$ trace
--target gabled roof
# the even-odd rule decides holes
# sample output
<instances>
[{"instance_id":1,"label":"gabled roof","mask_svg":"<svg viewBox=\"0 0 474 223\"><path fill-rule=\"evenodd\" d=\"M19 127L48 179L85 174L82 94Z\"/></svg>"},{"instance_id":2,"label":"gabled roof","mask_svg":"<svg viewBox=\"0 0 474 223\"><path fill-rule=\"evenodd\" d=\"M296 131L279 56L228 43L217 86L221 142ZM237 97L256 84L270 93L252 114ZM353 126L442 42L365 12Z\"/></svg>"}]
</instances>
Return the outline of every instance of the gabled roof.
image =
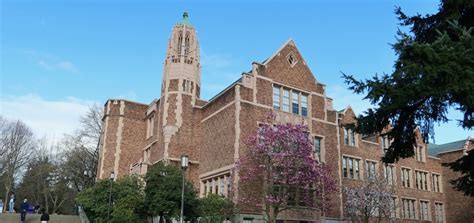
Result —
<instances>
[{"instance_id":1,"label":"gabled roof","mask_svg":"<svg viewBox=\"0 0 474 223\"><path fill-rule=\"evenodd\" d=\"M431 143L428 144L428 151L429 155L434 156L439 155L437 154L442 153L450 151L463 149L465 145L467 140L469 140L469 138L467 139L465 139L452 142L444 144L439 145Z\"/></svg>"},{"instance_id":2,"label":"gabled roof","mask_svg":"<svg viewBox=\"0 0 474 223\"><path fill-rule=\"evenodd\" d=\"M267 63L273 59L286 45L289 45L296 46L296 45L292 39L290 37L279 49L272 54L273 55L262 62L263 65L267 65Z\"/></svg>"}]
</instances>

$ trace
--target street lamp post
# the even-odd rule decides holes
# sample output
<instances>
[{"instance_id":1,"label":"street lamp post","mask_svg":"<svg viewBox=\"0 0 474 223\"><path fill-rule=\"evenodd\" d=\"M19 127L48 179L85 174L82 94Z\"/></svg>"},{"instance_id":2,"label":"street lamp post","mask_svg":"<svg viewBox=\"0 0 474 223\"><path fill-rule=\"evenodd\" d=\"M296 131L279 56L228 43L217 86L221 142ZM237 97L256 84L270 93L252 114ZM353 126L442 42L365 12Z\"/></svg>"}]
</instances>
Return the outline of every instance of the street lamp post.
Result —
<instances>
[{"instance_id":1,"label":"street lamp post","mask_svg":"<svg viewBox=\"0 0 474 223\"><path fill-rule=\"evenodd\" d=\"M108 215L107 219L110 220L110 213L111 205L112 193L112 189L113 183L115 176L114 172L111 172L110 179L110 188L109 195L108 210Z\"/></svg>"},{"instance_id":2,"label":"street lamp post","mask_svg":"<svg viewBox=\"0 0 474 223\"><path fill-rule=\"evenodd\" d=\"M185 172L189 164L189 157L186 155L182 155L181 158L181 166L183 174L182 175L182 185L181 202L181 207L180 222L183 223L184 223L184 196L185 178Z\"/></svg>"}]
</instances>

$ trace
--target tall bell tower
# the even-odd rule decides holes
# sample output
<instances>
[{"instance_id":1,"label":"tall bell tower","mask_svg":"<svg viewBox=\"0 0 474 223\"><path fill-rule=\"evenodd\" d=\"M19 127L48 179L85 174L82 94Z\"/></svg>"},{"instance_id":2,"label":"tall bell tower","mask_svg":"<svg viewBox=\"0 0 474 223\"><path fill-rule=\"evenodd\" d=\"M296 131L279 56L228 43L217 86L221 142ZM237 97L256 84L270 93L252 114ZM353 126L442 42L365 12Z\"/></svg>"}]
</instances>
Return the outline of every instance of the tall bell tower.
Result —
<instances>
[{"instance_id":1,"label":"tall bell tower","mask_svg":"<svg viewBox=\"0 0 474 223\"><path fill-rule=\"evenodd\" d=\"M192 119L194 106L200 95L200 50L195 28L189 23L188 13L184 11L182 20L173 27L171 38L169 39L164 66L160 100L162 105L162 120L163 144L164 150L163 158L166 160L173 160L178 159L180 155L193 153L194 148L184 141L192 136ZM196 159L199 157L190 157L190 160Z\"/></svg>"},{"instance_id":2,"label":"tall bell tower","mask_svg":"<svg viewBox=\"0 0 474 223\"><path fill-rule=\"evenodd\" d=\"M193 105L195 99L200 97L200 51L196 31L189 21L187 12L184 12L182 21L175 25L172 31L172 35L169 41L164 66L162 93L167 90L171 81L179 81L178 89L173 86L172 92L177 90L183 93L193 95Z\"/></svg>"}]
</instances>

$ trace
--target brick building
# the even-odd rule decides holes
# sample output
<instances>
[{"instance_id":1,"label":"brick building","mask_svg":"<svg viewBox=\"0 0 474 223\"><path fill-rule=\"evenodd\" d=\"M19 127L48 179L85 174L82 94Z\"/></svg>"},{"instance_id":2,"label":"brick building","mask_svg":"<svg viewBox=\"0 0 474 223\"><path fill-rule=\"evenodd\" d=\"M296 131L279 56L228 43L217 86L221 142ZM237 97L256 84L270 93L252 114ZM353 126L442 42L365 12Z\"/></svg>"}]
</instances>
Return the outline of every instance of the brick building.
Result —
<instances>
[{"instance_id":1,"label":"brick building","mask_svg":"<svg viewBox=\"0 0 474 223\"><path fill-rule=\"evenodd\" d=\"M190 23L185 12L182 21L174 26L168 45L163 71L160 97L149 104L145 104L119 99L110 99L105 103L104 130L102 135L98 174L99 179L107 178L112 171L119 177L133 173L144 174L149 167L161 161L178 162L182 153L190 157L190 166L185 176L192 181L202 196L212 192L227 195L229 185L238 188L238 176L229 178L235 162L246 150L243 142L258 126L258 122L263 119L270 110L277 114L277 122L303 123L308 125L320 160L330 166L333 176L341 187L360 184L374 173L387 174L396 193L397 218L445 222L460 222L451 219L451 210L446 195L450 190L445 176L455 174L444 169L440 164L444 156L437 157L429 155L426 145L420 140L416 158L405 159L393 165L384 166L380 161L384 147L388 145L387 140L379 137L364 138L340 126L353 121L354 113L350 107L340 111L333 110L332 99L326 95L325 86L316 79L298 50L293 40L288 41L264 62L252 62L250 71L242 73L241 77L214 97L207 101L200 98L200 50L195 28ZM333 209L327 213L314 215L295 212L283 212L279 217L289 222L308 222L315 221L336 222L343 218L342 193L332 195ZM250 211L238 214L233 222L258 222L262 215ZM452 213L457 213L458 207L453 207Z\"/></svg>"}]
</instances>

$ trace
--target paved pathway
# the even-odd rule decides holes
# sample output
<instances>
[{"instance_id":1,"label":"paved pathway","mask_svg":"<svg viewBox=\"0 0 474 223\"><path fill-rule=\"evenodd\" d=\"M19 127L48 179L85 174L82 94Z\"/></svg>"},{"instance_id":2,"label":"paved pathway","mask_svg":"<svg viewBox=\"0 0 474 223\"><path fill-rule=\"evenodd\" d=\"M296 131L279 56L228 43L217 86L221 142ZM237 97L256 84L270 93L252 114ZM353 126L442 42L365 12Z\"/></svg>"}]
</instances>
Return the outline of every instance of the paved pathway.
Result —
<instances>
[{"instance_id":1,"label":"paved pathway","mask_svg":"<svg viewBox=\"0 0 474 223\"><path fill-rule=\"evenodd\" d=\"M78 216L70 215L50 215L50 219L49 223L80 223L80 220ZM0 216L0 223L20 223L20 215L18 214L1 213ZM40 223L40 215L38 214L28 214L26 219L26 223Z\"/></svg>"}]
</instances>

